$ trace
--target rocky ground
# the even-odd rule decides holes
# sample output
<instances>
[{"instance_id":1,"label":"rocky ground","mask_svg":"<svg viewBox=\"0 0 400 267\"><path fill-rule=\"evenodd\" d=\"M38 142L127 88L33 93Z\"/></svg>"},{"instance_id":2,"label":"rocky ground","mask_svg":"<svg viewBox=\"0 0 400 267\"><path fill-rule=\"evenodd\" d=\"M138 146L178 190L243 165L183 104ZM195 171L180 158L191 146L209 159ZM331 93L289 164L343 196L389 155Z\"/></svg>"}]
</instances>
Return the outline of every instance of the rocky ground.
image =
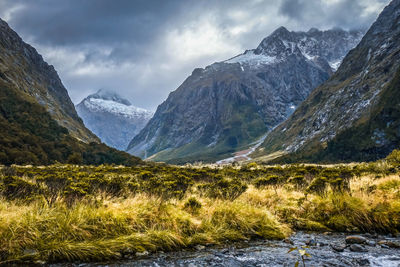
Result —
<instances>
[{"instance_id":1,"label":"rocky ground","mask_svg":"<svg viewBox=\"0 0 400 267\"><path fill-rule=\"evenodd\" d=\"M190 251L167 253L159 253L151 255L145 252L118 262L97 264L82 264L76 265L72 264L64 265L58 264L53 266L173 266L294 266L299 259L299 251L295 250L289 253L290 248L308 246L305 250L311 255L305 260L305 266L369 266L400 267L400 236L385 236L369 234L356 235L334 234L327 233L321 234L310 234L298 232L289 239L282 241L261 241L238 244L234 246L222 248L198 246L194 250Z\"/></svg>"}]
</instances>

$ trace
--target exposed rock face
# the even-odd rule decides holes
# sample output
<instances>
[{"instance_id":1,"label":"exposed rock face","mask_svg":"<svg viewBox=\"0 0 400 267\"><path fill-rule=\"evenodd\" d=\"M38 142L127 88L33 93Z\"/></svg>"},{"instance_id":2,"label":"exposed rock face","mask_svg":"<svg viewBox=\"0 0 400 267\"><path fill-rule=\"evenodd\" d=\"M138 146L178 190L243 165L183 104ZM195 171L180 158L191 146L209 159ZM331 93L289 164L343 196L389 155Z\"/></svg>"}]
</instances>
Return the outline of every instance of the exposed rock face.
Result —
<instances>
[{"instance_id":1,"label":"exposed rock face","mask_svg":"<svg viewBox=\"0 0 400 267\"><path fill-rule=\"evenodd\" d=\"M153 112L133 106L129 101L121 97L117 94L111 91L103 90L99 90L97 93L90 95L80 102L76 107L76 109L79 115L83 120L85 125L102 140L106 144L120 150L125 150L132 139L143 128L153 115Z\"/></svg>"},{"instance_id":2,"label":"exposed rock face","mask_svg":"<svg viewBox=\"0 0 400 267\"><path fill-rule=\"evenodd\" d=\"M400 96L399 90L400 82L400 0L394 0L386 7L377 20L371 27L357 47L348 54L336 73L326 82L314 91L302 104L290 118L274 130L266 139L255 155L264 155L281 149L292 154L284 157L286 161L315 161L372 160L385 156L399 144L400 136L399 106Z\"/></svg>"},{"instance_id":3,"label":"exposed rock face","mask_svg":"<svg viewBox=\"0 0 400 267\"><path fill-rule=\"evenodd\" d=\"M67 128L71 135L85 142L99 141L97 137L86 129L76 112L73 104L57 73L54 68L46 63L33 47L27 44L9 27L7 23L0 19L0 79L18 89L23 93L27 94L35 98L39 104L41 104L61 126Z\"/></svg>"},{"instance_id":4,"label":"exposed rock face","mask_svg":"<svg viewBox=\"0 0 400 267\"><path fill-rule=\"evenodd\" d=\"M152 157L152 159L180 163L198 160L211 161L223 158L235 151L245 148L286 119L309 94L316 87L329 78L347 52L358 43L362 36L362 32L348 32L337 29L322 32L315 29L305 32L290 32L282 26L262 41L258 47L226 61L212 64L204 69L195 69L179 88L170 94L167 100L159 106L154 116L147 125L132 141L128 147L128 152L143 157Z\"/></svg>"}]
</instances>

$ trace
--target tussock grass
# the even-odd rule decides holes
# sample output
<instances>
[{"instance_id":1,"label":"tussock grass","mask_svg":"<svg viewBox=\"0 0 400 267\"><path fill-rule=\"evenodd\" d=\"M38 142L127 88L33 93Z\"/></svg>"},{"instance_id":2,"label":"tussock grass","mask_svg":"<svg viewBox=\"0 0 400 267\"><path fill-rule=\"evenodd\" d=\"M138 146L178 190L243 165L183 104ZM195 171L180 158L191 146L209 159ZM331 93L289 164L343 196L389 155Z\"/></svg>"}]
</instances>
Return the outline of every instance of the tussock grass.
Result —
<instances>
[{"instance_id":1,"label":"tussock grass","mask_svg":"<svg viewBox=\"0 0 400 267\"><path fill-rule=\"evenodd\" d=\"M30 263L40 261L52 262L103 261L130 257L142 252L169 251L210 244L221 245L228 243L259 238L266 239L283 239L296 230L323 231L400 233L400 179L399 174L387 171L390 166L376 164L372 167L374 171L367 171L371 166L353 165L352 169L361 168L350 178L342 165L337 173L335 167L291 166L296 172L287 173L283 167L265 168L255 165L240 169L217 169L206 172L202 168L197 168L193 180L180 176L179 183L167 176L165 184L179 193L166 194L161 183L158 190L130 190L126 183L149 186L148 181L156 180L151 172L138 171L138 176L123 173L124 168L100 167L89 172L96 181L105 181L93 175L104 168L122 182L102 184L100 188L89 182L84 187L88 195L82 195L80 189L74 181L71 185L77 198L75 202L68 201L72 194L56 195L58 199L51 204L38 193L28 200L12 198L13 182L0 184L4 198L0 198L0 264L11 263ZM203 185L207 183L220 185L222 192L237 188L246 190L233 198L221 194L209 194ZM32 181L41 170L32 170L12 172L13 177L20 174L27 181ZM314 179L331 175L324 185L313 192L308 186ZM81 177L87 176L83 168L64 167L69 171L68 177L76 172ZM253 183L263 177L275 177L273 183ZM342 188L331 182L338 180L340 174L343 179ZM306 184L290 183L292 177L297 177ZM233 177L236 183L225 183L222 177ZM174 170L172 177L189 169ZM51 192L43 191L49 197ZM53 185L49 181L47 189Z\"/></svg>"},{"instance_id":2,"label":"tussock grass","mask_svg":"<svg viewBox=\"0 0 400 267\"><path fill-rule=\"evenodd\" d=\"M0 236L1 250L6 252L7 256L2 259L3 263L8 261L19 262L43 260L51 262L66 261L97 261L121 258L125 254L133 254L137 252L163 250L168 251L190 247L200 244L220 244L231 241L247 240L253 238L281 239L288 235L289 229L281 224L265 207L256 207L242 201L212 201L208 199L201 199L203 206L195 216L183 209L185 199L175 203L165 203L160 206L159 200L142 194L128 199L115 199L106 202L102 205L92 205L85 203L81 203L69 208L62 203L50 208L38 202L20 205L14 204L7 208L3 199L0 205L1 218L0 222Z\"/></svg>"}]
</instances>

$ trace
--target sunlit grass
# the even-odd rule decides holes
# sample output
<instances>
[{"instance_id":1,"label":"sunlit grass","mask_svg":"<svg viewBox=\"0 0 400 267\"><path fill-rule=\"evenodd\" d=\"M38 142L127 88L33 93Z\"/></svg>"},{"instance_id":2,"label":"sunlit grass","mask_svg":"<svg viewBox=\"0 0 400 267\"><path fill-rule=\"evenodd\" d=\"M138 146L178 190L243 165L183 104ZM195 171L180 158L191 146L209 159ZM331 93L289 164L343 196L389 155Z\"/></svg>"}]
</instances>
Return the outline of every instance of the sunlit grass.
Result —
<instances>
[{"instance_id":1,"label":"sunlit grass","mask_svg":"<svg viewBox=\"0 0 400 267\"><path fill-rule=\"evenodd\" d=\"M198 189L197 185L206 181L207 177L192 184L182 197L165 198L165 193L155 194L151 191L133 192L123 186L121 193L107 193L107 190L81 198L72 205L60 198L51 206L41 196L27 201L23 199L11 200L0 197L0 264L15 262L20 263L74 261L102 261L125 258L142 252L169 251L194 247L198 245L222 245L234 242L255 239L284 239L296 230L319 231L363 232L395 233L400 232L400 178L398 174L388 174L382 171L375 173L365 173L350 179L348 190L338 191L328 185L325 190L318 192L310 192L295 184L282 183L263 186L256 188L250 178L243 179L248 185L247 190L235 199L211 197ZM79 168L75 171L81 176L87 175ZM28 176L23 176L25 180L29 181Z\"/></svg>"}]
</instances>

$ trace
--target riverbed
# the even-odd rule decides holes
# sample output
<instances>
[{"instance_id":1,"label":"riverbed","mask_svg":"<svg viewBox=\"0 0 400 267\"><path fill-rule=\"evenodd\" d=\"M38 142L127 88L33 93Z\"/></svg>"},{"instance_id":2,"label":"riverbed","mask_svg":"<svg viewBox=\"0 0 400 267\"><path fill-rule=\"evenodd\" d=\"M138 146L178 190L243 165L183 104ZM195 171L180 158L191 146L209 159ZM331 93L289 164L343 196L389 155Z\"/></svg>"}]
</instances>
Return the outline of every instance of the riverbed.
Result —
<instances>
[{"instance_id":1,"label":"riverbed","mask_svg":"<svg viewBox=\"0 0 400 267\"><path fill-rule=\"evenodd\" d=\"M257 241L240 243L234 246L218 247L207 247L199 246L190 250L164 253L160 252L151 255L133 256L126 256L131 259L127 259L115 262L91 264L79 264L80 267L87 266L108 266L112 267L133 266L152 266L156 267L163 266L219 266L223 267L256 266L264 267L271 266L294 266L299 259L299 255L298 251L287 252L293 247L299 247L309 244L310 246L306 250L311 256L305 260L305 266L367 266L400 267L400 249L378 244L382 240L398 244L400 243L400 237L374 235L366 234L361 236L367 239L367 244L360 245L366 250L363 252L357 252L351 251L349 245L341 252L336 251L331 247L345 247L346 234L313 234L298 232L287 240L279 241ZM53 266L78 266L78 264L59 264ZM303 266L301 262L299 266Z\"/></svg>"}]
</instances>

